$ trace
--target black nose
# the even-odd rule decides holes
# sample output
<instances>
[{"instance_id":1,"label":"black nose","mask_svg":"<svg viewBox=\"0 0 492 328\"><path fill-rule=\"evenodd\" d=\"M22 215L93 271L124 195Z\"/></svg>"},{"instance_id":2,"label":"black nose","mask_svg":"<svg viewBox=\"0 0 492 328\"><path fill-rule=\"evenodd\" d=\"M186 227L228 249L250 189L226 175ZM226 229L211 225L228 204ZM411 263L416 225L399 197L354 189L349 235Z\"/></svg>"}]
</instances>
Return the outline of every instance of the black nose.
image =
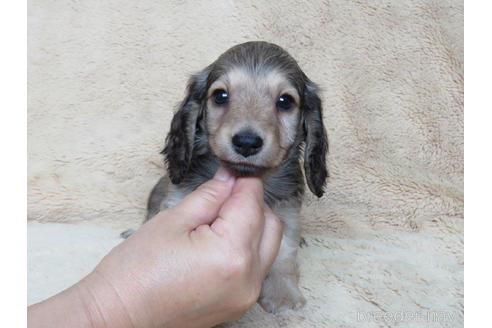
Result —
<instances>
[{"instance_id":1,"label":"black nose","mask_svg":"<svg viewBox=\"0 0 492 328\"><path fill-rule=\"evenodd\" d=\"M235 151L245 157L247 157L256 154L260 151L263 144L262 138L252 133L239 133L234 135L232 139L233 146Z\"/></svg>"}]
</instances>

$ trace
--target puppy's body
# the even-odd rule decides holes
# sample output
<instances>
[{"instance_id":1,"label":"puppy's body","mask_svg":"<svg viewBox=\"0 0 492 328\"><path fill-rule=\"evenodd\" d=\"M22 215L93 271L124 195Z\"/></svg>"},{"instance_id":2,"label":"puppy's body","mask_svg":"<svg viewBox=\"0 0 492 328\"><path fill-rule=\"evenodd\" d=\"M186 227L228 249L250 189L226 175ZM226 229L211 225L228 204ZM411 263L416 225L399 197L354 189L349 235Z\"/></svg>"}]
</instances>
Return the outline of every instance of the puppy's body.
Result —
<instances>
[{"instance_id":1,"label":"puppy's body","mask_svg":"<svg viewBox=\"0 0 492 328\"><path fill-rule=\"evenodd\" d=\"M293 58L280 47L266 42L248 42L231 48L205 69L191 78L186 96L173 118L163 153L166 158L169 176L162 177L150 193L146 220L150 219L162 210L173 206L207 180L211 179L221 164L238 176L255 175L264 181L264 200L284 223L283 236L278 256L263 284L259 302L266 311L275 312L302 306L306 301L297 287L299 275L296 262L297 249L300 241L299 215L304 191L304 181L300 161L304 145L304 169L308 186L313 193L321 197L327 175L325 160L327 149L327 139L322 120L320 100L316 93L316 87L301 70Z\"/></svg>"}]
</instances>

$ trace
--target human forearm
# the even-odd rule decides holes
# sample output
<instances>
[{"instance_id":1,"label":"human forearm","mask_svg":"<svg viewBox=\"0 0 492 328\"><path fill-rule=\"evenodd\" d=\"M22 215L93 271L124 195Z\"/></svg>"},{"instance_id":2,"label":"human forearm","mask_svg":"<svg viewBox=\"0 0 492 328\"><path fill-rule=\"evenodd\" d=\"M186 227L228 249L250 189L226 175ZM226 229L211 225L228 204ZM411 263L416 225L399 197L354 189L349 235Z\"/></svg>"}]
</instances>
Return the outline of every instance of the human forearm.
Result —
<instances>
[{"instance_id":1,"label":"human forearm","mask_svg":"<svg viewBox=\"0 0 492 328\"><path fill-rule=\"evenodd\" d=\"M36 328L51 327L49 328L64 327L92 327L96 328L103 327L133 327L131 320L128 316L115 291L95 273L93 272L79 282L68 289L44 301L29 306L27 313L27 317L28 327Z\"/></svg>"}]
</instances>

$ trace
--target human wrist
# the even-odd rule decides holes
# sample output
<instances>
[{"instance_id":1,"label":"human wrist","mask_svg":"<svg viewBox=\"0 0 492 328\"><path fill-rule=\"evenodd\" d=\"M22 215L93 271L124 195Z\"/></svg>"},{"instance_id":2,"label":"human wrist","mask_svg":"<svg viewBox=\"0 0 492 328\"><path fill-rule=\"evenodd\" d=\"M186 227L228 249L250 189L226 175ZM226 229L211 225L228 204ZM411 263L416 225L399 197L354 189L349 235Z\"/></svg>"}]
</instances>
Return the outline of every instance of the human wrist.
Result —
<instances>
[{"instance_id":1,"label":"human wrist","mask_svg":"<svg viewBox=\"0 0 492 328\"><path fill-rule=\"evenodd\" d=\"M43 301L30 306L27 311L28 327L36 328L79 327L90 327L94 328L105 327L132 327L131 322L121 309L116 309L117 302L110 307L106 306L115 301L115 296L108 287L103 284L101 279L91 273L86 277L76 284L65 290Z\"/></svg>"},{"instance_id":2,"label":"human wrist","mask_svg":"<svg viewBox=\"0 0 492 328\"><path fill-rule=\"evenodd\" d=\"M96 269L74 286L75 292L83 308L90 326L94 328L106 327L125 328L132 328L137 327L132 320L130 313L128 312L124 302L116 289L111 282L106 279L103 274L99 273Z\"/></svg>"}]
</instances>

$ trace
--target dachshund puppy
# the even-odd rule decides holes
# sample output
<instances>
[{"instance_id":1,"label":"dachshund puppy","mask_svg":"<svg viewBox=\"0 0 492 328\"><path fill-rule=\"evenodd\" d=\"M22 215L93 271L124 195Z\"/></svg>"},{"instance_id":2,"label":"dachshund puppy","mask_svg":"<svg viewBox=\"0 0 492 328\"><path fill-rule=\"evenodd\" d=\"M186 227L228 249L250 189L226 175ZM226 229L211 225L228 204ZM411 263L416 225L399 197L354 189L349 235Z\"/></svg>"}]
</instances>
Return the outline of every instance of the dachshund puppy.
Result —
<instances>
[{"instance_id":1,"label":"dachshund puppy","mask_svg":"<svg viewBox=\"0 0 492 328\"><path fill-rule=\"evenodd\" d=\"M292 57L279 46L265 42L247 42L233 47L221 55L217 60L190 79L185 97L173 118L163 153L168 167L168 176L161 178L149 195L147 221L162 210L173 206L189 193L213 176L220 165L227 167L235 176L259 176L264 182L264 199L284 224L283 236L278 256L262 286L259 303L267 312L276 312L300 307L306 302L298 287L299 274L296 259L300 238L299 214L303 197L304 181L301 166L301 156L304 149L304 172L309 189L320 198L323 194L327 171L325 161L328 146L326 134L322 119L322 107L316 85L306 76Z\"/></svg>"}]
</instances>

